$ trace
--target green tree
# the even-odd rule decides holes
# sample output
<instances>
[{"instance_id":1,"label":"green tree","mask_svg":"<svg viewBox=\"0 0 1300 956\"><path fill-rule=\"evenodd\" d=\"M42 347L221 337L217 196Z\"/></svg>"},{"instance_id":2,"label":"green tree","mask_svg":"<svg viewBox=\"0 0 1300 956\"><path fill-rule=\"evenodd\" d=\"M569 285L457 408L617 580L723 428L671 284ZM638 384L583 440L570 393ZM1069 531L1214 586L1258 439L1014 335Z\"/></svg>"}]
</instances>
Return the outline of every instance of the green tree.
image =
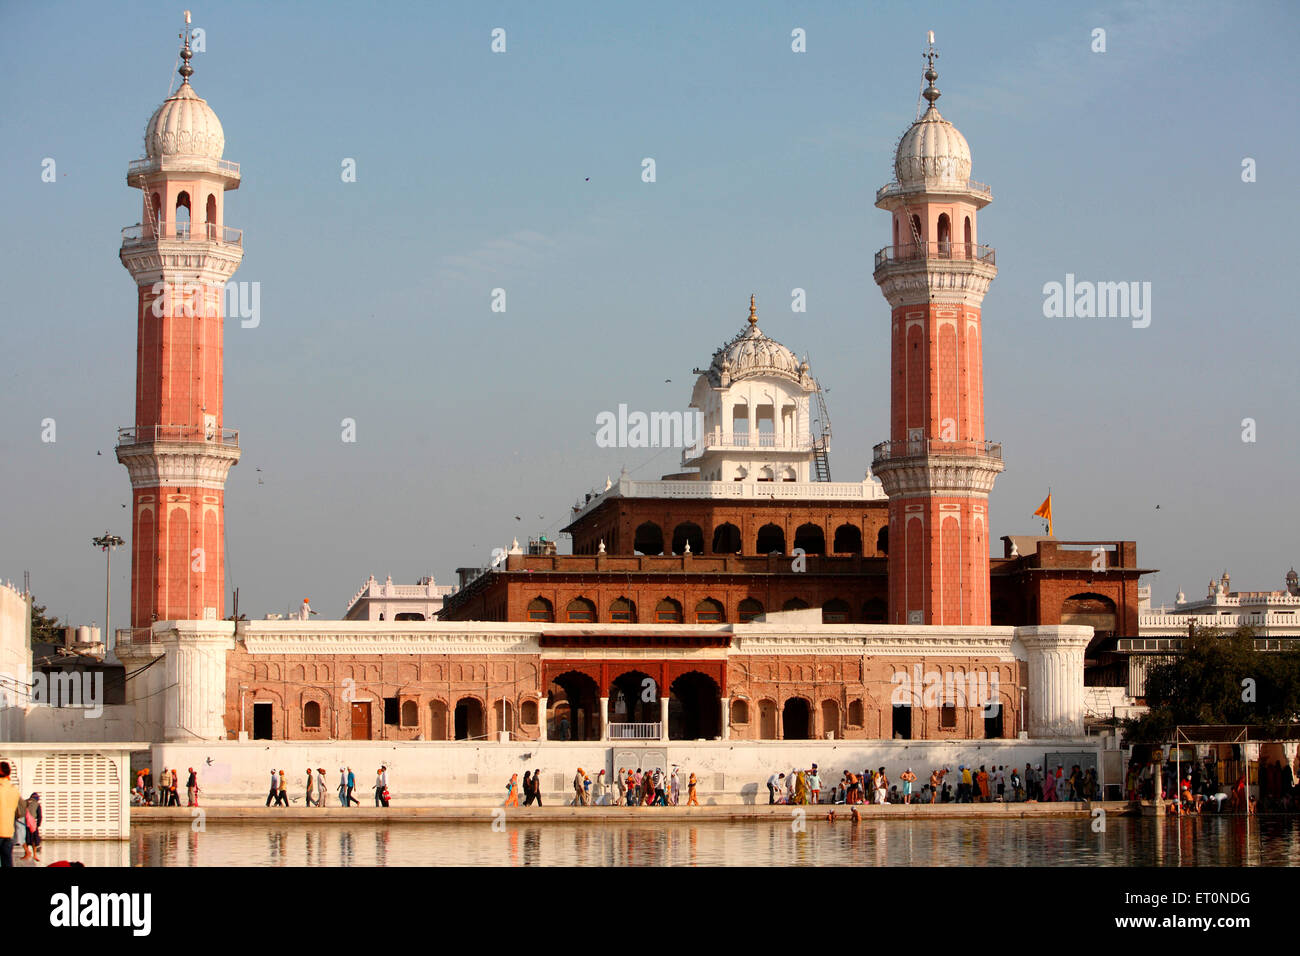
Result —
<instances>
[{"instance_id":1,"label":"green tree","mask_svg":"<svg viewBox=\"0 0 1300 956\"><path fill-rule=\"evenodd\" d=\"M48 616L46 606L37 604L33 598L31 613L31 636L32 642L63 643L64 638L63 629L64 625L60 623L57 617Z\"/></svg>"},{"instance_id":2,"label":"green tree","mask_svg":"<svg viewBox=\"0 0 1300 956\"><path fill-rule=\"evenodd\" d=\"M1153 666L1147 675L1146 698L1150 711L1141 717L1124 721L1124 734L1130 741L1155 743L1170 740L1175 726L1202 724L1247 724L1271 731L1296 722L1300 709L1300 654L1293 652L1257 651L1253 629L1246 627L1226 633L1216 629L1195 627L1185 641L1183 653L1171 661Z\"/></svg>"}]
</instances>

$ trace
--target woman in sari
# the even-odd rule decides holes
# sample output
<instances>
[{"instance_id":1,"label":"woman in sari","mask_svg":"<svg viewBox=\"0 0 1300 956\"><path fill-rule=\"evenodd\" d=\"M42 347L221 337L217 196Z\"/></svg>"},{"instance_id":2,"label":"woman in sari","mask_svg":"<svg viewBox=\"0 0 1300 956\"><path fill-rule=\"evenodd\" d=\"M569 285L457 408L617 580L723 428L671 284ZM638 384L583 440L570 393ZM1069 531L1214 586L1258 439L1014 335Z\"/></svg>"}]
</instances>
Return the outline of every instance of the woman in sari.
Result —
<instances>
[{"instance_id":1,"label":"woman in sari","mask_svg":"<svg viewBox=\"0 0 1300 956\"><path fill-rule=\"evenodd\" d=\"M797 772L795 790L794 803L797 805L806 805L808 798L808 790L805 772L801 770Z\"/></svg>"},{"instance_id":2,"label":"woman in sari","mask_svg":"<svg viewBox=\"0 0 1300 956\"><path fill-rule=\"evenodd\" d=\"M699 806L697 795L697 779L696 775L693 771L689 776L688 785L688 797L687 806Z\"/></svg>"},{"instance_id":3,"label":"woman in sari","mask_svg":"<svg viewBox=\"0 0 1300 956\"><path fill-rule=\"evenodd\" d=\"M507 785L507 797L504 804L505 807L519 807L518 790L518 775L516 772L511 778Z\"/></svg>"}]
</instances>

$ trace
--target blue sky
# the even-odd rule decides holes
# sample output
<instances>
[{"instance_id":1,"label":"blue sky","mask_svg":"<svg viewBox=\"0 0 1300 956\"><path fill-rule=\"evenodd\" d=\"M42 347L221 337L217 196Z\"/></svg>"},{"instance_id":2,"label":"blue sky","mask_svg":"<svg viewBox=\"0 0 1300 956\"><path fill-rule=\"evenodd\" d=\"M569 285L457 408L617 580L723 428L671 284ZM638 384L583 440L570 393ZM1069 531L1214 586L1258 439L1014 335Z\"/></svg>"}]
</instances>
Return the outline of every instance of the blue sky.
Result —
<instances>
[{"instance_id":1,"label":"blue sky","mask_svg":"<svg viewBox=\"0 0 1300 956\"><path fill-rule=\"evenodd\" d=\"M763 330L808 358L829 393L835 479L860 479L874 443L887 437L888 307L871 277L873 253L889 241L888 215L873 208L875 190L891 178L892 146L916 114L925 30L936 31L941 111L971 142L975 177L994 189L979 237L997 248L1000 273L984 303L987 431L1008 459L990 500L994 534L1037 532L1031 513L1051 486L1060 538L1136 539L1160 602L1181 586L1195 597L1226 566L1238 587L1275 588L1297 557L1294 257L1300 144L1295 104L1300 16L1292 4L789 4L226 4L192 7L207 40L192 83L218 113L244 182L227 200L226 222L245 230L245 257L236 279L261 283L261 324L226 323L226 425L240 428L244 452L227 485L228 580L251 617L311 599L323 614L336 616L369 573L403 582L484 561L493 546L562 527L575 498L624 466L643 479L676 469L673 452L597 449L594 418L601 410L684 408L696 368L741 327L753 292ZM6 308L0 376L0 578L31 572L37 598L77 622L102 619L103 559L89 539L107 528L127 536L128 475L111 455L116 427L132 423L135 350L133 281L117 260L120 228L138 221L139 195L123 179L174 73L181 7L158 3L0 5L0 199ZM1152 321L1043 318L1043 286L1065 278L1152 283ZM129 560L114 565L114 592L126 597ZM357 443L340 441L342 418L357 420ZM506 29L507 53L489 51L494 27ZM506 289L507 312L491 312L491 289ZM790 311L794 287L806 289L808 312ZM793 28L807 31L807 53L790 51ZM641 182L642 158L655 158L657 182ZM57 161L57 183L41 182L43 158ZM45 417L57 420L57 442L40 442ZM1256 160L1258 181L1242 183L1243 158ZM343 159L356 159L357 182L341 182ZM1091 52L1093 29L1106 29L1106 53ZM1256 420L1257 441L1242 442L1242 419Z\"/></svg>"}]
</instances>

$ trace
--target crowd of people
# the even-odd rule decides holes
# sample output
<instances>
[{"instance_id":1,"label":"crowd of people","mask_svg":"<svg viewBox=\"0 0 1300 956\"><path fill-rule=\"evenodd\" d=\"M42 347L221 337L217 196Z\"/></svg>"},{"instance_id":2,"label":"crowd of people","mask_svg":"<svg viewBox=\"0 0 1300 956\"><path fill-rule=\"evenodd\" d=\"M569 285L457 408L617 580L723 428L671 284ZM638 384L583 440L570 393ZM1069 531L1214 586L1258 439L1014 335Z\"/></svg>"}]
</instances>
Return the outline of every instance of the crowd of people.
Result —
<instances>
[{"instance_id":1,"label":"crowd of people","mask_svg":"<svg viewBox=\"0 0 1300 956\"><path fill-rule=\"evenodd\" d=\"M812 804L906 804L1076 801L1097 799L1100 795L1100 786L1094 769L1074 765L1068 773L1061 764L1054 771L1027 763L1022 771L1018 767L1001 765L958 766L953 783L947 779L952 770L947 767L932 769L927 781L917 790L918 775L910 766L899 774L898 783L891 783L885 767L858 772L846 770L827 787L816 763L809 768L772 772L767 781L769 804L807 805Z\"/></svg>"},{"instance_id":2,"label":"crowd of people","mask_svg":"<svg viewBox=\"0 0 1300 956\"><path fill-rule=\"evenodd\" d=\"M1190 761L1180 766L1178 762L1168 761L1160 769L1161 798L1169 802L1166 812L1172 815L1214 813L1300 812L1300 784L1290 766L1277 759L1272 763L1260 762L1257 779L1257 795L1249 796L1244 770L1238 769L1232 776L1232 785L1220 779L1219 765L1212 759ZM1155 765L1130 762L1125 781L1125 796L1131 801L1152 798L1154 791Z\"/></svg>"},{"instance_id":3,"label":"crowd of people","mask_svg":"<svg viewBox=\"0 0 1300 956\"><path fill-rule=\"evenodd\" d=\"M136 784L131 793L131 805L136 806L181 806L179 798L179 782L180 776L176 769L164 769L160 772L156 785L150 768L144 768L137 773ZM187 799L186 806L197 806L199 790L196 770L191 767L188 771L186 787Z\"/></svg>"},{"instance_id":4,"label":"crowd of people","mask_svg":"<svg viewBox=\"0 0 1300 956\"><path fill-rule=\"evenodd\" d=\"M682 772L675 764L666 774L661 767L650 770L619 768L610 781L602 768L594 778L579 766L572 781L573 794L566 806L681 806L682 790ZM525 771L522 784L515 773L506 785L505 807L520 807L519 798L521 791L524 796L523 806L542 805L540 770ZM698 806L698 777L692 772L687 777L685 783L685 806Z\"/></svg>"}]
</instances>

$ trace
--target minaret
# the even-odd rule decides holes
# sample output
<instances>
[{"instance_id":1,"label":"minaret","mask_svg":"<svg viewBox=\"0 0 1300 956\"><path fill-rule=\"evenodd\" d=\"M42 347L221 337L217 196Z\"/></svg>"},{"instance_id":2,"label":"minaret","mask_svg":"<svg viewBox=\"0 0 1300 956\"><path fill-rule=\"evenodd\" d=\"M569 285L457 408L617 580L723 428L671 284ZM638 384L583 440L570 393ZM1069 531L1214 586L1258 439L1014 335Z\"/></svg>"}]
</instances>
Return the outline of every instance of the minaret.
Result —
<instances>
[{"instance_id":1,"label":"minaret","mask_svg":"<svg viewBox=\"0 0 1300 956\"><path fill-rule=\"evenodd\" d=\"M896 624L985 625L990 623L989 543L987 501L994 479L1003 468L1001 446L984 440L981 302L996 272L994 250L977 242L977 213L993 199L987 186L970 180L971 156L966 140L938 111L932 34L925 73L927 109L902 137L895 158L896 180L878 190L876 206L892 214L892 243L876 254L874 276L891 308L891 439L874 447L873 468L889 498L889 621Z\"/></svg>"},{"instance_id":2,"label":"minaret","mask_svg":"<svg viewBox=\"0 0 1300 956\"><path fill-rule=\"evenodd\" d=\"M178 89L154 112L145 130L145 157L129 164L126 183L143 191L142 224L124 229L119 257L137 284L137 370L134 426L120 429L116 455L128 470L133 490L131 625L143 628L158 620L215 619L224 618L224 489L227 473L240 456L237 432L223 427L222 410L224 285L242 261L242 233L224 225L224 193L240 185L239 165L222 159L225 138L218 117L193 88L187 11Z\"/></svg>"}]
</instances>

